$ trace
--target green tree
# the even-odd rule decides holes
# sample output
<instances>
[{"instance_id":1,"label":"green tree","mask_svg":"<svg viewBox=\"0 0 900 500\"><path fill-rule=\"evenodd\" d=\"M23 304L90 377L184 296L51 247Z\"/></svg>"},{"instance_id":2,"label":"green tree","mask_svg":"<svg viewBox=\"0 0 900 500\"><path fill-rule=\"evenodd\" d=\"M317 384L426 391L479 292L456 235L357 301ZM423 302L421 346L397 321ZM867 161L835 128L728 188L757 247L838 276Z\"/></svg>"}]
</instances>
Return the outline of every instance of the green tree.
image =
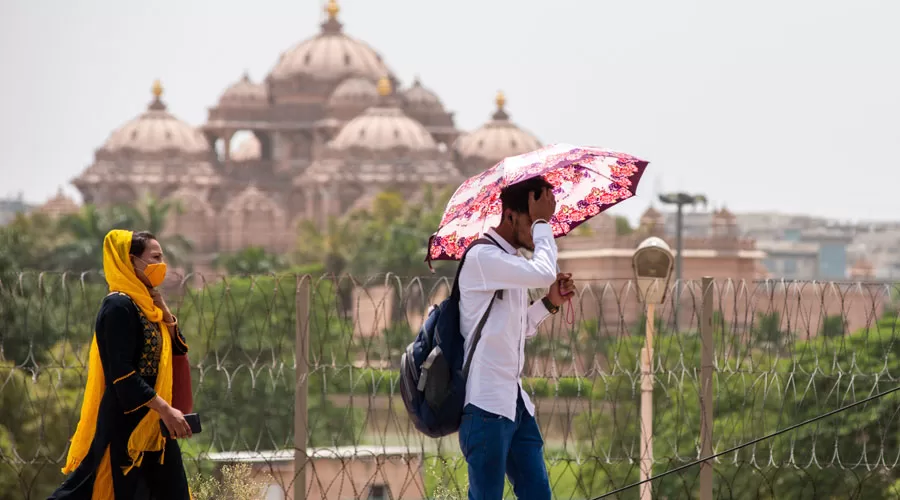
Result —
<instances>
[{"instance_id":1,"label":"green tree","mask_svg":"<svg viewBox=\"0 0 900 500\"><path fill-rule=\"evenodd\" d=\"M895 319L885 319L875 326L844 337L840 343L826 337L795 342L790 359L768 350L743 358L714 377L714 439L719 450L739 445L893 387L894 383L874 375L900 370ZM900 425L896 418L896 401L885 401L850 410L736 452L715 465L714 497L742 499L773 498L898 498L898 473L877 458L898 453ZM589 458L578 472L583 496L591 497L637 481L640 435L640 379L636 370L612 374L594 382L594 398L607 402L604 411L577 417L577 433ZM684 367L699 366L700 344L697 335L660 336L656 347L654 399L654 454L658 461L653 473L658 474L696 458L699 430L699 382L684 378ZM697 498L697 467L654 482L655 498ZM619 367L633 367L643 339L625 337L608 346L608 358L617 357ZM636 498L638 489L632 489L621 498ZM854 382L847 381L847 371L854 373Z\"/></svg>"},{"instance_id":2,"label":"green tree","mask_svg":"<svg viewBox=\"0 0 900 500\"><path fill-rule=\"evenodd\" d=\"M362 222L362 215L356 212L339 217L329 218L325 227L320 227L314 220L305 220L299 225L297 244L292 258L296 265L304 266L319 265L322 273L328 275L337 285L340 309L343 314L349 314L353 306L353 293L354 285L353 278L345 275L353 271L353 265L360 254L361 244L360 238Z\"/></svg>"},{"instance_id":3,"label":"green tree","mask_svg":"<svg viewBox=\"0 0 900 500\"><path fill-rule=\"evenodd\" d=\"M196 395L195 406L206 414L209 431L198 436L199 441L222 451L293 448L293 405L295 390L295 365L304 366L304 360L295 361L297 277L288 275L270 277L251 277L229 278L198 291L188 290L182 299L177 313L192 349L191 355ZM352 353L352 325L336 314L336 297L332 282L324 280L311 284L309 328L308 428L309 446L326 446L353 443L361 427L361 421L353 410L335 407L326 396L328 377L336 370L328 367L347 367Z\"/></svg>"},{"instance_id":4,"label":"green tree","mask_svg":"<svg viewBox=\"0 0 900 500\"><path fill-rule=\"evenodd\" d=\"M621 236L626 236L632 234L634 230L631 225L627 218L623 216L616 216L615 219L616 235Z\"/></svg>"},{"instance_id":5,"label":"green tree","mask_svg":"<svg viewBox=\"0 0 900 500\"><path fill-rule=\"evenodd\" d=\"M294 260L296 264L305 265L316 263L322 264L325 273L335 276L339 276L349 271L351 265L357 257L360 246L360 231L361 221L357 214L349 214L342 217L332 217L328 219L325 227L320 227L314 220L304 220L299 227L297 245L294 254Z\"/></svg>"},{"instance_id":6,"label":"green tree","mask_svg":"<svg viewBox=\"0 0 900 500\"><path fill-rule=\"evenodd\" d=\"M376 276L390 273L393 278L387 281L392 290L391 326L385 329L379 337L383 343L379 350L389 358L392 366L399 366L400 355L412 338L412 327L407 320L410 309L420 314L424 304L423 289L409 285L411 277L420 276L427 272L426 258L428 241L432 233L438 228L449 193L427 189L420 203L409 203L400 193L389 191L378 194L370 209L356 214L359 224L359 251L351 266L352 271L359 276ZM436 264L435 279L446 275L454 270L454 266Z\"/></svg>"},{"instance_id":7,"label":"green tree","mask_svg":"<svg viewBox=\"0 0 900 500\"><path fill-rule=\"evenodd\" d=\"M842 315L838 314L839 315L829 315L824 318L821 326L819 334L824 337L839 337L844 335L846 330L846 321Z\"/></svg>"},{"instance_id":8,"label":"green tree","mask_svg":"<svg viewBox=\"0 0 900 500\"><path fill-rule=\"evenodd\" d=\"M65 236L65 240L55 249L55 260L58 266L67 270L80 271L97 270L102 269L102 251L104 238L110 230L118 228L125 229L129 225L127 217L120 210L102 210L92 205L84 205L78 213L66 215L59 222L60 233Z\"/></svg>"},{"instance_id":9,"label":"green tree","mask_svg":"<svg viewBox=\"0 0 900 500\"><path fill-rule=\"evenodd\" d=\"M287 263L283 257L276 254L270 253L261 247L249 247L233 254L222 254L216 257L214 261L214 265L225 270L230 274L237 275L272 274L285 270L287 267Z\"/></svg>"},{"instance_id":10,"label":"green tree","mask_svg":"<svg viewBox=\"0 0 900 500\"><path fill-rule=\"evenodd\" d=\"M56 222L51 218L43 214L17 214L13 220L4 226L0 226L0 279L22 270L47 270L52 268L51 256L54 248L59 242L60 238Z\"/></svg>"},{"instance_id":11,"label":"green tree","mask_svg":"<svg viewBox=\"0 0 900 500\"><path fill-rule=\"evenodd\" d=\"M30 271L18 274L13 278L0 283L0 324L4 325L0 332L0 360L14 361L18 366L38 368L46 362L53 347L63 340L68 340L77 345L90 341L98 305L107 292L105 283L98 273L77 274L73 273L42 273Z\"/></svg>"},{"instance_id":12,"label":"green tree","mask_svg":"<svg viewBox=\"0 0 900 500\"><path fill-rule=\"evenodd\" d=\"M761 312L757 314L755 323L752 327L753 338L752 343L759 347L776 350L780 349L790 338L790 333L783 328L781 315L778 312L774 311L769 313Z\"/></svg>"},{"instance_id":13,"label":"green tree","mask_svg":"<svg viewBox=\"0 0 900 500\"><path fill-rule=\"evenodd\" d=\"M428 242L431 235L438 229L450 193L446 191L437 192L427 188L420 203L410 203L399 192L385 191L376 197L371 208L358 214L360 246L361 250L353 267L353 272L359 274L390 273L404 277L419 276L427 271L426 259ZM455 266L447 266L437 262L435 268L437 275L446 276L455 270Z\"/></svg>"},{"instance_id":14,"label":"green tree","mask_svg":"<svg viewBox=\"0 0 900 500\"><path fill-rule=\"evenodd\" d=\"M14 363L0 361L0 377L4 382L0 394L0 493L3 498L17 498L36 499L45 498L64 480L60 469L65 458L69 439L74 431L80 414L80 397L83 391L84 373L80 366L86 362L87 346L78 348L67 342L63 342L53 347L51 361L39 370L33 371L17 368Z\"/></svg>"}]
</instances>

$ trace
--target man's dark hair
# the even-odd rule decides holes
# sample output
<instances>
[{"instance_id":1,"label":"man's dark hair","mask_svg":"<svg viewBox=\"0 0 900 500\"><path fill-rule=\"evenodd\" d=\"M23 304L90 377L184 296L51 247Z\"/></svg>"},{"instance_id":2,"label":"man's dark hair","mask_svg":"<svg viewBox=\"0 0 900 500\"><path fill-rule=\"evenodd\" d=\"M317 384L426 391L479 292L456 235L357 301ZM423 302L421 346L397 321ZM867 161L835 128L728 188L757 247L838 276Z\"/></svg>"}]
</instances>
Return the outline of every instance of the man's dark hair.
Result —
<instances>
[{"instance_id":1,"label":"man's dark hair","mask_svg":"<svg viewBox=\"0 0 900 500\"><path fill-rule=\"evenodd\" d=\"M138 232L134 232L132 238L129 255L138 256L143 254L146 249L149 242L157 239L153 234L147 231L142 231Z\"/></svg>"},{"instance_id":2,"label":"man's dark hair","mask_svg":"<svg viewBox=\"0 0 900 500\"><path fill-rule=\"evenodd\" d=\"M553 189L553 186L543 176L537 176L526 180L506 187L500 192L500 198L503 210L511 210L518 213L528 213L529 209L529 197L530 193L534 193L538 197L544 188Z\"/></svg>"}]
</instances>

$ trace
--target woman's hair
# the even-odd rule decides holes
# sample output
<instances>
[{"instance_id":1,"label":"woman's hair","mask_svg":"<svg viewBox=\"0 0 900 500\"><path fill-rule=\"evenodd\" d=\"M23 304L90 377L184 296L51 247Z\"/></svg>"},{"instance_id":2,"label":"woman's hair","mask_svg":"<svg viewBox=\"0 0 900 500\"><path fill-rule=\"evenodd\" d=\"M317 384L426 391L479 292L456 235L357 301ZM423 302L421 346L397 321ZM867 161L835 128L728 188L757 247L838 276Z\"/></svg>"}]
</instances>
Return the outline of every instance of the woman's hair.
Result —
<instances>
[{"instance_id":1,"label":"woman's hair","mask_svg":"<svg viewBox=\"0 0 900 500\"><path fill-rule=\"evenodd\" d=\"M130 255L139 256L144 253L149 242L157 239L154 234L147 231L141 231L139 232L134 232L132 238L130 250Z\"/></svg>"}]
</instances>

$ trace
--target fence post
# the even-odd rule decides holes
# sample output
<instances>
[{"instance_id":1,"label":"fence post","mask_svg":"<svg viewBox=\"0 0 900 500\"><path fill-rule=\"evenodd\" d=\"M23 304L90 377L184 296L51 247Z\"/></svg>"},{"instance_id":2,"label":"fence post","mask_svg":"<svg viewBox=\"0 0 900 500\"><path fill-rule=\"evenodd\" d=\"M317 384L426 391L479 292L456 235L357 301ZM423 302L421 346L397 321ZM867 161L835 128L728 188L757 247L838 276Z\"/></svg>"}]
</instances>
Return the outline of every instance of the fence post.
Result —
<instances>
[{"instance_id":1,"label":"fence post","mask_svg":"<svg viewBox=\"0 0 900 500\"><path fill-rule=\"evenodd\" d=\"M712 455L713 408L713 361L714 345L713 326L712 322L714 302L714 281L712 277L702 277L702 306L700 326L701 348L701 385L700 400L701 420L700 451L701 457L707 457ZM710 460L700 464L700 500L713 500L713 464Z\"/></svg>"},{"instance_id":2,"label":"fence post","mask_svg":"<svg viewBox=\"0 0 900 500\"><path fill-rule=\"evenodd\" d=\"M655 304L651 302L646 304L645 346L641 351L641 405L640 428L641 432L640 451L640 480L645 481L651 477L654 458L653 453L653 387L654 383L652 370L655 320ZM640 487L640 500L652 500L652 482L645 482Z\"/></svg>"},{"instance_id":3,"label":"fence post","mask_svg":"<svg viewBox=\"0 0 900 500\"><path fill-rule=\"evenodd\" d=\"M293 500L305 500L307 491L306 482L307 449L308 433L308 385L309 363L308 351L309 345L310 285L311 277L298 275L296 283L295 312L295 390L294 413L294 446L295 450L294 463Z\"/></svg>"}]
</instances>

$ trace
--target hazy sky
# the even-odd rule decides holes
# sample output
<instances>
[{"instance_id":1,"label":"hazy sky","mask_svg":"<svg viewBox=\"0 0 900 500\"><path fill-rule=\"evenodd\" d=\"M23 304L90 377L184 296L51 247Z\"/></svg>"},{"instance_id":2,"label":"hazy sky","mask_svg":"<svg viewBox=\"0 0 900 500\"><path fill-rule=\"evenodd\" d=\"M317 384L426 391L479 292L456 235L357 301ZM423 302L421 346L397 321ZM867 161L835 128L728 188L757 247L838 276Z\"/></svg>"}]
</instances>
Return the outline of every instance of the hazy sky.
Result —
<instances>
[{"instance_id":1,"label":"hazy sky","mask_svg":"<svg viewBox=\"0 0 900 500\"><path fill-rule=\"evenodd\" d=\"M845 219L900 219L900 28L900 3L896 0L676 0L457 0L451 3L416 0L342 0L340 17L348 33L371 44L406 84L419 74L424 84L438 92L463 129L478 127L493 113L495 91L505 90L512 119L544 141L596 145L629 152L652 161L637 199L623 203L621 212L634 216L645 208L656 191L681 189L702 194L734 210L770 210L811 213ZM198 126L223 90L247 69L254 81L264 78L282 51L319 32L322 0L159 0L144 2L113 0L1 0L0 7L0 139L1 196L24 192L27 200L41 202L82 171L112 130L146 109L153 79L162 79L170 111Z\"/></svg>"}]
</instances>

